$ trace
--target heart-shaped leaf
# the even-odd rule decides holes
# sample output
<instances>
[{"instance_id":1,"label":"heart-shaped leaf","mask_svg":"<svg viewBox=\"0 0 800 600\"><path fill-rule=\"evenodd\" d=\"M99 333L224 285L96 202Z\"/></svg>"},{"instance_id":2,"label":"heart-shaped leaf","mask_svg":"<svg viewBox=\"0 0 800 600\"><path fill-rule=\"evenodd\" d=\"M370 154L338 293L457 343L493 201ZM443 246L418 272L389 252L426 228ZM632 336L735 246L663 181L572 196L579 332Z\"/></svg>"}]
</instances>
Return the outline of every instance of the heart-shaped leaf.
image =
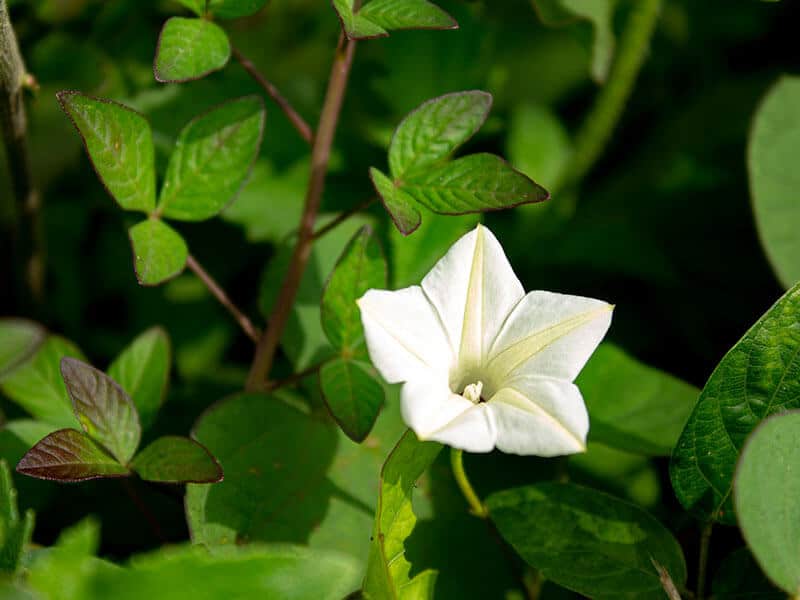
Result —
<instances>
[{"instance_id":1,"label":"heart-shaped leaf","mask_svg":"<svg viewBox=\"0 0 800 600\"><path fill-rule=\"evenodd\" d=\"M131 464L131 468L144 480L177 483L187 482L202 483L213 483L221 481L223 477L222 469L219 464L206 448L197 442L188 438L177 436L165 436L157 439L137 454Z\"/></svg>"},{"instance_id":2,"label":"heart-shaped leaf","mask_svg":"<svg viewBox=\"0 0 800 600\"><path fill-rule=\"evenodd\" d=\"M749 437L742 451L736 472L734 494L738 521L747 543L761 567L770 579L791 596L796 595L800 590L800 505L796 502L800 494L800 472L797 467L800 462L800 410L769 417Z\"/></svg>"},{"instance_id":3,"label":"heart-shaped leaf","mask_svg":"<svg viewBox=\"0 0 800 600\"><path fill-rule=\"evenodd\" d=\"M154 63L154 72L156 80L163 82L183 82L201 78L224 67L230 58L231 50L229 39L224 30L214 23L205 19L173 17L166 21L159 36Z\"/></svg>"},{"instance_id":4,"label":"heart-shaped leaf","mask_svg":"<svg viewBox=\"0 0 800 600\"><path fill-rule=\"evenodd\" d=\"M365 439L373 427L384 401L383 387L374 369L367 363L355 360L338 358L324 364L320 370L320 383L323 396L331 414L346 434L354 441L361 442Z\"/></svg>"},{"instance_id":5,"label":"heart-shaped leaf","mask_svg":"<svg viewBox=\"0 0 800 600\"><path fill-rule=\"evenodd\" d=\"M790 290L757 321L743 337L723 358L708 380L672 454L670 476L676 494L684 507L702 519L735 524L732 496L733 476L738 455L748 435L762 420L773 414L800 407L800 283Z\"/></svg>"},{"instance_id":6,"label":"heart-shaped leaf","mask_svg":"<svg viewBox=\"0 0 800 600\"><path fill-rule=\"evenodd\" d=\"M10 470L5 460L0 460L0 533L0 573L12 574L17 571L25 548L30 542L34 524L34 514L32 510L27 510L24 516L20 518L17 501L17 492L14 486Z\"/></svg>"},{"instance_id":7,"label":"heart-shaped leaf","mask_svg":"<svg viewBox=\"0 0 800 600\"><path fill-rule=\"evenodd\" d=\"M46 338L46 332L43 327L34 322L18 318L1 318L0 323L0 381L5 376L34 355Z\"/></svg>"},{"instance_id":8,"label":"heart-shaped leaf","mask_svg":"<svg viewBox=\"0 0 800 600\"><path fill-rule=\"evenodd\" d=\"M137 279L141 285L154 286L169 280L180 274L184 270L188 256L188 248L182 236L168 225L160 220L151 218L141 222L130 228L129 235L134 256L134 266Z\"/></svg>"},{"instance_id":9,"label":"heart-shaped leaf","mask_svg":"<svg viewBox=\"0 0 800 600\"><path fill-rule=\"evenodd\" d=\"M127 392L135 404L142 428L147 429L152 423L165 398L171 363L171 354L169 338L166 332L160 327L154 327L141 334L119 354L108 369L108 375Z\"/></svg>"},{"instance_id":10,"label":"heart-shaped leaf","mask_svg":"<svg viewBox=\"0 0 800 600\"><path fill-rule=\"evenodd\" d=\"M592 598L660 599L664 597L661 581L653 560L662 566L678 586L686 582L686 568L680 546L667 529L639 507L599 491L575 485L549 482L493 493L485 501L491 518L502 536L528 564L537 569L546 579Z\"/></svg>"},{"instance_id":11,"label":"heart-shaped leaf","mask_svg":"<svg viewBox=\"0 0 800 600\"><path fill-rule=\"evenodd\" d=\"M123 209L150 213L155 207L155 180L154 151L150 125L143 116L129 108L111 101L91 97L75 91L61 91L57 96L62 107L72 121L82 138L93 167L110 194Z\"/></svg>"},{"instance_id":12,"label":"heart-shaped leaf","mask_svg":"<svg viewBox=\"0 0 800 600\"><path fill-rule=\"evenodd\" d=\"M128 469L118 462L99 445L88 436L74 429L61 429L50 434L40 441L24 455L15 469L20 473L42 479L73 482L105 477L121 477L129 475Z\"/></svg>"},{"instance_id":13,"label":"heart-shaped leaf","mask_svg":"<svg viewBox=\"0 0 800 600\"><path fill-rule=\"evenodd\" d=\"M266 114L263 102L259 96L250 96L225 103L194 119L181 132L169 161L165 180L159 197L159 210L165 217L189 221L200 221L214 216L233 200L243 185L260 148Z\"/></svg>"},{"instance_id":14,"label":"heart-shaped leaf","mask_svg":"<svg viewBox=\"0 0 800 600\"><path fill-rule=\"evenodd\" d=\"M123 389L106 374L79 360L65 357L61 362L61 370L75 413L81 426L90 437L100 443L122 464L127 464L134 455L140 440L141 430L135 406Z\"/></svg>"}]
</instances>

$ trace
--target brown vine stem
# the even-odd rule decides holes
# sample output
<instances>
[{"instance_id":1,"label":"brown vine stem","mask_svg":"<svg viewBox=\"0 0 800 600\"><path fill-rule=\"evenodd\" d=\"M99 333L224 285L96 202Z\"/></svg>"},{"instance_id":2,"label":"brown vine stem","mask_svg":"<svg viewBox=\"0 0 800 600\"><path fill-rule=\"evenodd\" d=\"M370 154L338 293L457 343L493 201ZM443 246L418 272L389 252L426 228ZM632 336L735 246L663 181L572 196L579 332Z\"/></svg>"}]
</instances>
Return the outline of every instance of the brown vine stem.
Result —
<instances>
[{"instance_id":1,"label":"brown vine stem","mask_svg":"<svg viewBox=\"0 0 800 600\"><path fill-rule=\"evenodd\" d=\"M288 100L282 95L275 85L270 82L258 69L255 64L242 54L237 48L233 47L232 54L253 79L262 87L267 94L279 107L284 113L303 139L308 143L312 145L314 137L313 132L310 126L292 106Z\"/></svg>"},{"instance_id":2,"label":"brown vine stem","mask_svg":"<svg viewBox=\"0 0 800 600\"><path fill-rule=\"evenodd\" d=\"M346 89L355 50L355 41L347 40L344 35L340 34L316 134L311 150L311 169L304 210L301 219L297 242L277 300L269 318L266 331L259 341L245 388L252 391L261 388L269 373L275 354L297 293L302 276L309 259L314 238L314 225L321 202L331 149Z\"/></svg>"},{"instance_id":3,"label":"brown vine stem","mask_svg":"<svg viewBox=\"0 0 800 600\"><path fill-rule=\"evenodd\" d=\"M320 238L351 217L372 205L376 200L375 196L362 203L342 213L313 234L313 239L316 240Z\"/></svg>"},{"instance_id":4,"label":"brown vine stem","mask_svg":"<svg viewBox=\"0 0 800 600\"><path fill-rule=\"evenodd\" d=\"M187 265L190 270L193 271L214 296L229 312L239 324L247 336L255 343L259 341L260 333L250 320L232 301L227 294L221 287L205 270L190 253L187 258Z\"/></svg>"},{"instance_id":5,"label":"brown vine stem","mask_svg":"<svg viewBox=\"0 0 800 600\"><path fill-rule=\"evenodd\" d=\"M27 139L27 120L24 103L24 89L30 86L32 78L26 71L13 28L11 24L6 0L0 0L0 123L12 185L18 223L12 233L16 263L22 265L21 274L25 284L21 289L28 288L31 298L39 304L43 296L44 268L44 248L41 220L41 198L33 177Z\"/></svg>"}]
</instances>

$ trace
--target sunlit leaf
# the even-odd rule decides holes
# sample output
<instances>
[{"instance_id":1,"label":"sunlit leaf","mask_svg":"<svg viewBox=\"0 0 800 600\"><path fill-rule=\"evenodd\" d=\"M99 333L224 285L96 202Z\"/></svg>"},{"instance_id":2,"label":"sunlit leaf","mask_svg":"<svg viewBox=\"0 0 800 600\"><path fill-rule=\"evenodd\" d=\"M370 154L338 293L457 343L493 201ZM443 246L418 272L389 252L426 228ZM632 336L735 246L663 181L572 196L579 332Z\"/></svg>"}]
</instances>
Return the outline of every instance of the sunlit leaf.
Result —
<instances>
[{"instance_id":1,"label":"sunlit leaf","mask_svg":"<svg viewBox=\"0 0 800 600\"><path fill-rule=\"evenodd\" d=\"M174 17L166 21L159 36L154 64L154 72L157 80L163 82L183 82L200 78L224 67L230 58L231 49L227 34L218 25L205 19Z\"/></svg>"},{"instance_id":2,"label":"sunlit leaf","mask_svg":"<svg viewBox=\"0 0 800 600\"><path fill-rule=\"evenodd\" d=\"M168 225L160 220L156 219L147 219L130 228L129 235L134 256L134 266L137 279L141 285L151 286L160 284L178 275L184 270L188 256L188 248L182 236Z\"/></svg>"},{"instance_id":3,"label":"sunlit leaf","mask_svg":"<svg viewBox=\"0 0 800 600\"><path fill-rule=\"evenodd\" d=\"M170 482L174 483L185 482L205 483L221 481L223 474L220 465L204 446L188 438L176 436L165 436L157 439L138 453L132 462L131 467L141 478L149 481Z\"/></svg>"}]
</instances>

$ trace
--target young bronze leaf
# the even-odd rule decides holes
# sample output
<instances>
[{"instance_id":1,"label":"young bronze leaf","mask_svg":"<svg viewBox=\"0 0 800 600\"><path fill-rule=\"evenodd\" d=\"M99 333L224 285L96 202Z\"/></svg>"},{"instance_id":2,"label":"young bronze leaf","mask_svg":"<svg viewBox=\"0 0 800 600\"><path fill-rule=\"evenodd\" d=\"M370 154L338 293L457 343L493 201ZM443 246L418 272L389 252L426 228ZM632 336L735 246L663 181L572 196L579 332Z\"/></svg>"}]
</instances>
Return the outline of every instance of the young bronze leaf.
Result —
<instances>
[{"instance_id":1,"label":"young bronze leaf","mask_svg":"<svg viewBox=\"0 0 800 600\"><path fill-rule=\"evenodd\" d=\"M191 439L178 436L165 436L155 440L138 454L131 463L131 467L143 480L176 483L190 482L195 483L215 483L221 481L223 477L222 467L204 446Z\"/></svg>"},{"instance_id":2,"label":"young bronze leaf","mask_svg":"<svg viewBox=\"0 0 800 600\"><path fill-rule=\"evenodd\" d=\"M66 358L61 361L61 371L77 417L84 431L93 439L102 444L121 464L127 464L133 456L139 444L141 430L137 412L131 400L122 388L107 375L83 362L72 358Z\"/></svg>"},{"instance_id":3,"label":"young bronze leaf","mask_svg":"<svg viewBox=\"0 0 800 600\"><path fill-rule=\"evenodd\" d=\"M117 461L87 435L74 429L62 429L52 433L40 441L23 456L15 469L20 473L42 479L70 482L106 477L121 477L129 475L128 469Z\"/></svg>"}]
</instances>

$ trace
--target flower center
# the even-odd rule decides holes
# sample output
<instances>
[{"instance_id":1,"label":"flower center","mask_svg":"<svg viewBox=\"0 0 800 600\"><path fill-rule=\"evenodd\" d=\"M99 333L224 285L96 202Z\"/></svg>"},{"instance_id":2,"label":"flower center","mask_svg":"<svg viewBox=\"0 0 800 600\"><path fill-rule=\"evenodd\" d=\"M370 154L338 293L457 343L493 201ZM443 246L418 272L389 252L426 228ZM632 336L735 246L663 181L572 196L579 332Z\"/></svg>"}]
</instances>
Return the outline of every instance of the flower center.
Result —
<instances>
[{"instance_id":1,"label":"flower center","mask_svg":"<svg viewBox=\"0 0 800 600\"><path fill-rule=\"evenodd\" d=\"M480 402L484 401L481 395L483 390L483 383L480 381L472 384L467 385L462 392L462 396L468 400L476 404Z\"/></svg>"}]
</instances>

